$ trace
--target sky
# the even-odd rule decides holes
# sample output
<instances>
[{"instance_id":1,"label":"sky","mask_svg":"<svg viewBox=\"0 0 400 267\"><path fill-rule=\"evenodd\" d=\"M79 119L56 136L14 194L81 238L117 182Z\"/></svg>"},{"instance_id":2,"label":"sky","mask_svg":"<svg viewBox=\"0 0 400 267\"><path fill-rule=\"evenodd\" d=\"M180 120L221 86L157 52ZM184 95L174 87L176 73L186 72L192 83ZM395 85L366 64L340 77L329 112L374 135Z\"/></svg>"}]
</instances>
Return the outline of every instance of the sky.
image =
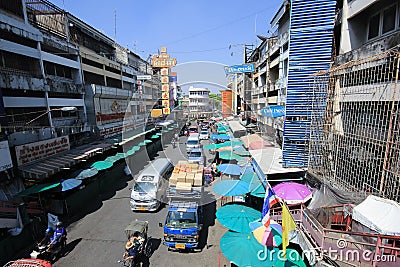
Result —
<instances>
[{"instance_id":1,"label":"sky","mask_svg":"<svg viewBox=\"0 0 400 267\"><path fill-rule=\"evenodd\" d=\"M169 54L177 59L178 64L201 61L213 62L222 66L238 65L243 63L243 54L244 44L257 44L261 42L255 35L269 36L270 20L277 11L283 0L256 0L252 1L234 0L167 0L114 0L110 1L96 0L51 0L51 2L67 11L113 39L116 31L116 39L117 43L130 49L140 55L143 59L147 59L150 54L156 54L161 46L166 46ZM225 78L222 74L216 81L214 76L209 78L217 83L222 83ZM183 80L196 80L196 72L191 72L193 78L187 77ZM178 84L180 79L178 72Z\"/></svg>"}]
</instances>

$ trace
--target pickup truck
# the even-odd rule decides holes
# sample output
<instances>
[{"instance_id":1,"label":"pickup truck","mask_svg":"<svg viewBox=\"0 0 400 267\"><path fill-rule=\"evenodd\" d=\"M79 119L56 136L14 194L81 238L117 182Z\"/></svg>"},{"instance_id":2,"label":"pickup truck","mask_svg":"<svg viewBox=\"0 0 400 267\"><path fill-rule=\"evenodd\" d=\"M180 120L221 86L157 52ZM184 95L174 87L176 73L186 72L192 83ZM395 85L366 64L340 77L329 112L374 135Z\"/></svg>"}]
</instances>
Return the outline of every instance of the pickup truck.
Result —
<instances>
[{"instance_id":1,"label":"pickup truck","mask_svg":"<svg viewBox=\"0 0 400 267\"><path fill-rule=\"evenodd\" d=\"M170 201L168 210L164 224L160 223L160 225L164 230L164 237L163 244L168 247L169 250L197 249L199 244L199 239L202 228L202 213L201 206L199 206L197 202L189 201L191 202L181 201Z\"/></svg>"}]
</instances>

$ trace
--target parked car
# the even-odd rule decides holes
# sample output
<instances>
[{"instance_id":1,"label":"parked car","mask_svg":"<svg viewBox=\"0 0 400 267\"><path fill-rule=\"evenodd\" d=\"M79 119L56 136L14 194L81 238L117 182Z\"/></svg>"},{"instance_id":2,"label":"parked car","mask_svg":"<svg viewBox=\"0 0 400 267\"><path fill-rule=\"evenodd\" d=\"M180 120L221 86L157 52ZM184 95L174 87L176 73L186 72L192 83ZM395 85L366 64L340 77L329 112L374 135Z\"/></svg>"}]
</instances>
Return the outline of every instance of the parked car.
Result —
<instances>
[{"instance_id":1,"label":"parked car","mask_svg":"<svg viewBox=\"0 0 400 267\"><path fill-rule=\"evenodd\" d=\"M199 135L199 140L205 140L209 139L209 135L208 130L202 130Z\"/></svg>"},{"instance_id":2,"label":"parked car","mask_svg":"<svg viewBox=\"0 0 400 267\"><path fill-rule=\"evenodd\" d=\"M198 148L194 148L189 152L188 153L188 161L191 163L196 163L200 165L204 165L204 156L202 152L202 149Z\"/></svg>"}]
</instances>

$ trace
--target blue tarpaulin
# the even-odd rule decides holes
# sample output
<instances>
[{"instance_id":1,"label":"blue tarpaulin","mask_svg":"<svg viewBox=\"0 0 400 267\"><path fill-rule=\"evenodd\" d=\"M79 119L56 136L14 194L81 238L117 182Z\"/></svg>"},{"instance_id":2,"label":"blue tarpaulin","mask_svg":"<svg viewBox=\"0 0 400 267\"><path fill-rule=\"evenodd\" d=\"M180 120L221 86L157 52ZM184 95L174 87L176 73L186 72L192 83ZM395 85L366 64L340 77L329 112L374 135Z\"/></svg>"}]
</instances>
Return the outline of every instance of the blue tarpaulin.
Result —
<instances>
[{"instance_id":1,"label":"blue tarpaulin","mask_svg":"<svg viewBox=\"0 0 400 267\"><path fill-rule=\"evenodd\" d=\"M285 116L285 106L276 105L274 106L269 106L262 108L262 110L261 111L263 116L274 118L278 117Z\"/></svg>"}]
</instances>

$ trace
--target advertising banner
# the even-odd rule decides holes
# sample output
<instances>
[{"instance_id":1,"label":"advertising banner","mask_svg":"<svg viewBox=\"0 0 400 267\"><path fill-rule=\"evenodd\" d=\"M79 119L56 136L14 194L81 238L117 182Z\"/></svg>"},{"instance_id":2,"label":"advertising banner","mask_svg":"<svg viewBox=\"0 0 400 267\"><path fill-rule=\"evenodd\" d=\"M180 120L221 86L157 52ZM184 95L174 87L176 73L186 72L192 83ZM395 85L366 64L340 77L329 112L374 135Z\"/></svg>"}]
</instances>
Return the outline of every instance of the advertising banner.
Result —
<instances>
[{"instance_id":1,"label":"advertising banner","mask_svg":"<svg viewBox=\"0 0 400 267\"><path fill-rule=\"evenodd\" d=\"M169 76L162 76L161 79L161 83L164 84L168 84L169 82Z\"/></svg>"},{"instance_id":2,"label":"advertising banner","mask_svg":"<svg viewBox=\"0 0 400 267\"><path fill-rule=\"evenodd\" d=\"M0 171L4 171L5 170L13 167L12 161L9 148L8 142L7 140L5 141L1 141L0 144Z\"/></svg>"},{"instance_id":3,"label":"advertising banner","mask_svg":"<svg viewBox=\"0 0 400 267\"><path fill-rule=\"evenodd\" d=\"M251 73L255 72L255 68L254 64L250 63L248 64L238 65L228 66L224 68L226 73L227 74L244 73Z\"/></svg>"},{"instance_id":4,"label":"advertising banner","mask_svg":"<svg viewBox=\"0 0 400 267\"><path fill-rule=\"evenodd\" d=\"M163 108L163 114L169 115L170 113L170 108Z\"/></svg>"},{"instance_id":5,"label":"advertising banner","mask_svg":"<svg viewBox=\"0 0 400 267\"><path fill-rule=\"evenodd\" d=\"M170 84L162 84L162 91L165 92L169 92L169 88L170 90L169 85Z\"/></svg>"},{"instance_id":6,"label":"advertising banner","mask_svg":"<svg viewBox=\"0 0 400 267\"><path fill-rule=\"evenodd\" d=\"M162 97L160 98L165 99L169 99L169 92L162 92Z\"/></svg>"},{"instance_id":7,"label":"advertising banner","mask_svg":"<svg viewBox=\"0 0 400 267\"><path fill-rule=\"evenodd\" d=\"M163 98L162 102L162 106L167 107L169 107L169 100L164 100Z\"/></svg>"},{"instance_id":8,"label":"advertising banner","mask_svg":"<svg viewBox=\"0 0 400 267\"><path fill-rule=\"evenodd\" d=\"M64 137L55 138L37 142L16 146L15 147L17 162L18 166L37 160L69 150L70 148L69 140L68 136L62 136Z\"/></svg>"},{"instance_id":9,"label":"advertising banner","mask_svg":"<svg viewBox=\"0 0 400 267\"><path fill-rule=\"evenodd\" d=\"M162 109L152 109L151 112L151 117L158 117L162 116L163 112L162 114Z\"/></svg>"}]
</instances>

